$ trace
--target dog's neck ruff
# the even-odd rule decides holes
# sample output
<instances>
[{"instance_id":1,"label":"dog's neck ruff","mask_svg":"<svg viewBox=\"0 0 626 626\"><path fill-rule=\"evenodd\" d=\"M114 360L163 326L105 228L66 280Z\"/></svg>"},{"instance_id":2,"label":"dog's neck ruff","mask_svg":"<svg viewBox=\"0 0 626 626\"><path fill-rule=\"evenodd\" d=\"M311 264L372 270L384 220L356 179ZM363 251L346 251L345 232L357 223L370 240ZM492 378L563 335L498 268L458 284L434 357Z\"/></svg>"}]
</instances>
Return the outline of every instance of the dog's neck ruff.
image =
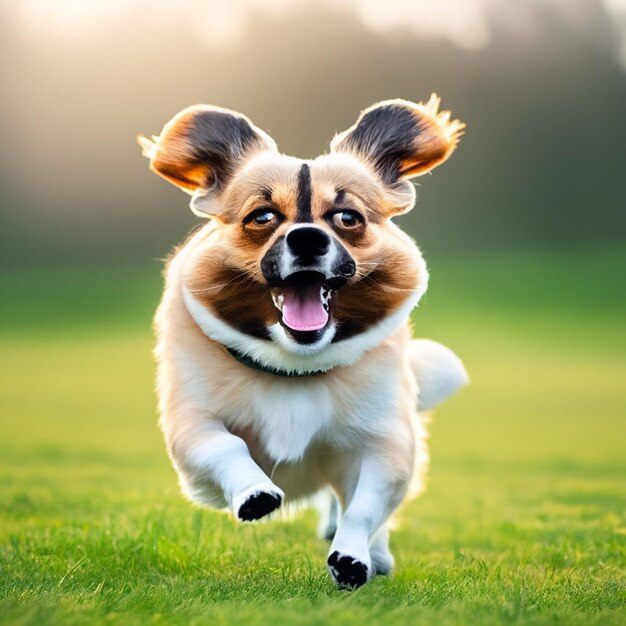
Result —
<instances>
[{"instance_id":1,"label":"dog's neck ruff","mask_svg":"<svg viewBox=\"0 0 626 626\"><path fill-rule=\"evenodd\" d=\"M290 371L269 367L247 355L227 346L224 346L228 353L240 363L252 369L273 375L291 378L296 377L301 377L316 376L325 374L327 370L322 370L307 372Z\"/></svg>"},{"instance_id":2,"label":"dog's neck ruff","mask_svg":"<svg viewBox=\"0 0 626 626\"><path fill-rule=\"evenodd\" d=\"M334 327L330 327L323 339L315 346L302 345L288 340L282 327L278 323L269 328L272 340L259 339L246 334L233 327L213 313L196 299L188 289L183 286L183 298L185 306L202 332L212 340L241 355L264 368L293 375L310 375L322 373L338 367L352 366L367 352L377 347L406 321L411 311L416 305L426 289L425 287L413 291L395 311L362 333L333 344Z\"/></svg>"}]
</instances>

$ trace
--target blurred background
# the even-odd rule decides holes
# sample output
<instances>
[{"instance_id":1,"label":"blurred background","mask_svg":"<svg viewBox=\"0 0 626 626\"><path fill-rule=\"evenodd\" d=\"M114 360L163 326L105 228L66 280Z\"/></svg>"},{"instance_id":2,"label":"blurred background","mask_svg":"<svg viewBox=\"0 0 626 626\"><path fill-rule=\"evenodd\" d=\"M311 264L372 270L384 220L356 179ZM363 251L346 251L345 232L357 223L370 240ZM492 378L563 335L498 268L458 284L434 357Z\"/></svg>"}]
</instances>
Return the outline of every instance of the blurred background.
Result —
<instances>
[{"instance_id":1,"label":"blurred background","mask_svg":"<svg viewBox=\"0 0 626 626\"><path fill-rule=\"evenodd\" d=\"M241 111L275 138L283 152L311 158L326 150L332 134L351 125L361 109L379 100L397 97L422 101L434 90L469 128L458 152L445 168L420 181L418 208L403 223L429 251L471 251L528 247L576 246L614 241L626 234L626 187L624 183L626 120L626 3L622 0L395 0L327 0L311 3L282 0L151 0L25 0L0 5L2 86L0 104L3 147L0 165L0 262L11 265L60 263L141 262L164 256L196 221L187 209L187 198L150 174L135 142L137 133L155 134L175 112L193 103L211 103Z\"/></svg>"},{"instance_id":2,"label":"blurred background","mask_svg":"<svg viewBox=\"0 0 626 626\"><path fill-rule=\"evenodd\" d=\"M251 587L236 572L274 572L270 541L307 548L290 556L288 588L300 572L322 571L324 548L315 543L312 513L288 530L272 525L244 531L208 512L209 526L181 498L156 425L151 319L160 296L162 259L199 221L188 209L188 197L150 172L135 140L137 133L154 134L182 107L206 102L242 111L275 138L283 152L311 158L326 150L333 133L351 126L361 109L383 98L427 99L434 90L468 129L451 161L419 180L417 208L399 221L417 240L431 268L431 285L414 317L415 333L450 344L466 362L473 384L437 412L431 428L432 468L428 492L413 505L392 545L400 546L399 572L417 568L404 581L431 580L464 607L469 572L477 582L507 566L516 583L507 602L523 612L564 604L572 611L584 610L580 589L598 610L617 605L618 533L624 534L626 451L626 330L626 0L164 0L22 0L0 3L0 555L8 565L3 593L15 598L15 623L21 623L20 597L42 607L31 623L59 623L63 613L116 611L148 578L181 574L181 606L191 598L187 578L204 585L207 570L236 600ZM77 607L55 604L58 579ZM496 602L491 581L477 606ZM166 610L172 596L155 593L152 602ZM263 601L263 592L248 592L250 602ZM134 578L126 587L121 574L132 571ZM476 616L453 623L486 623ZM106 569L116 563L121 576Z\"/></svg>"}]
</instances>

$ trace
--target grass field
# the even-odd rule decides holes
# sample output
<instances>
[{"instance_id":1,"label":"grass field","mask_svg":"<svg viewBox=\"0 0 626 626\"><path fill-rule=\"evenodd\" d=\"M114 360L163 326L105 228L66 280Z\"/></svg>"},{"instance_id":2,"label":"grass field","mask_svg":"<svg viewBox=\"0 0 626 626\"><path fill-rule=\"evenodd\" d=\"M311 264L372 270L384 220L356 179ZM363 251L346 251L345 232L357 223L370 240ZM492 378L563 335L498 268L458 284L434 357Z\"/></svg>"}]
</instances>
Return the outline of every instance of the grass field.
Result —
<instances>
[{"instance_id":1,"label":"grass field","mask_svg":"<svg viewBox=\"0 0 626 626\"><path fill-rule=\"evenodd\" d=\"M392 578L378 578L353 594L334 589L325 571L326 544L315 537L316 516L310 510L293 520L240 526L224 514L196 509L181 498L156 425L150 320L160 289L159 267L4 271L0 280L0 624L359 624L547 624L591 626L625 624L626 378L623 271L626 254L617 248L579 252L507 254L453 260L430 258L432 287L415 317L416 334L438 339L454 347L466 362L474 383L435 414L431 430L432 464L427 493L404 509L392 541L398 569Z\"/></svg>"}]
</instances>

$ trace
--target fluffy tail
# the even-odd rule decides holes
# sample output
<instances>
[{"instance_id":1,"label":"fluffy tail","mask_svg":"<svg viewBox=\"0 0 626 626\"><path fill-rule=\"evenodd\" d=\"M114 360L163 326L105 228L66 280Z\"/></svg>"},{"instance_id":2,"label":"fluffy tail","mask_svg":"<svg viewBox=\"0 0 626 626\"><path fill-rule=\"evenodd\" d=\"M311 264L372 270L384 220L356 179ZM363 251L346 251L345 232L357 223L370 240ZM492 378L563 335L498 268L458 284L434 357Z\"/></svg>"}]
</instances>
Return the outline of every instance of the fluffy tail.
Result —
<instances>
[{"instance_id":1,"label":"fluffy tail","mask_svg":"<svg viewBox=\"0 0 626 626\"><path fill-rule=\"evenodd\" d=\"M432 409L451 396L463 386L469 383L469 377L459 357L448 348L432 340L420 339L415 339L411 341L410 354L411 365L418 384L419 391L418 402L418 411L426 411Z\"/></svg>"}]
</instances>

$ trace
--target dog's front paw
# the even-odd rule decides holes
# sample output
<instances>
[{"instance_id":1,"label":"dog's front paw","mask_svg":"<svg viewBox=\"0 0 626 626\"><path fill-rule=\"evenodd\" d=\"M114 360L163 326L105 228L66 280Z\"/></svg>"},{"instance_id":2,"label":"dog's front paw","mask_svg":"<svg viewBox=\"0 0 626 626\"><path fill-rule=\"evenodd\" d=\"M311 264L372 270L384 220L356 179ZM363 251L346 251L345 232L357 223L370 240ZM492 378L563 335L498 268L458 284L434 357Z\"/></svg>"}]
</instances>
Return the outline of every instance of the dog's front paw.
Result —
<instances>
[{"instance_id":1,"label":"dog's front paw","mask_svg":"<svg viewBox=\"0 0 626 626\"><path fill-rule=\"evenodd\" d=\"M340 586L355 589L366 583L371 575L370 568L367 564L356 558L334 551L328 558L327 563L330 574L334 581Z\"/></svg>"},{"instance_id":2,"label":"dog's front paw","mask_svg":"<svg viewBox=\"0 0 626 626\"><path fill-rule=\"evenodd\" d=\"M281 506L284 497L284 493L273 485L269 484L251 488L243 492L236 497L233 503L233 509L238 519L242 521L252 521L257 520L269 514Z\"/></svg>"}]
</instances>

